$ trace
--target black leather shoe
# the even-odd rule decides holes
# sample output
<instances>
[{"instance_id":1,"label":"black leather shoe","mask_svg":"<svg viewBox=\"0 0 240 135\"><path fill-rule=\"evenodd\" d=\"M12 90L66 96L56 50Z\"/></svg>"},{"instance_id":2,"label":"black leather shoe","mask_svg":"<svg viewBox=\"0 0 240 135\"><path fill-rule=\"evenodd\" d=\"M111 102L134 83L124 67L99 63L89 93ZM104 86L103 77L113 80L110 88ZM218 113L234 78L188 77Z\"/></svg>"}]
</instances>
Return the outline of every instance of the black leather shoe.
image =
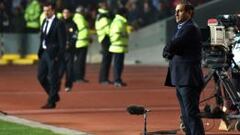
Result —
<instances>
[{"instance_id":1,"label":"black leather shoe","mask_svg":"<svg viewBox=\"0 0 240 135\"><path fill-rule=\"evenodd\" d=\"M44 105L40 108L45 109L52 109L56 108L56 104L54 103L48 103Z\"/></svg>"}]
</instances>

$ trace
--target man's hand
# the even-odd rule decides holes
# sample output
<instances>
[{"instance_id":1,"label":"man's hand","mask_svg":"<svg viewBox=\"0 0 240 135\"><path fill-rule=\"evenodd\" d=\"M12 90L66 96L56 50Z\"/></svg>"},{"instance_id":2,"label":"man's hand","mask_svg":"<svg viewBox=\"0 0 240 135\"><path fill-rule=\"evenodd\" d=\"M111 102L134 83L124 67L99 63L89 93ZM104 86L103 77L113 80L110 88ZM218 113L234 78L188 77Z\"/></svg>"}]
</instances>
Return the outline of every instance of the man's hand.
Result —
<instances>
[{"instance_id":1,"label":"man's hand","mask_svg":"<svg viewBox=\"0 0 240 135\"><path fill-rule=\"evenodd\" d=\"M172 59L173 55L173 54L169 52L169 45L166 45L163 50L163 54L162 54L164 58L169 59L167 60Z\"/></svg>"}]
</instances>

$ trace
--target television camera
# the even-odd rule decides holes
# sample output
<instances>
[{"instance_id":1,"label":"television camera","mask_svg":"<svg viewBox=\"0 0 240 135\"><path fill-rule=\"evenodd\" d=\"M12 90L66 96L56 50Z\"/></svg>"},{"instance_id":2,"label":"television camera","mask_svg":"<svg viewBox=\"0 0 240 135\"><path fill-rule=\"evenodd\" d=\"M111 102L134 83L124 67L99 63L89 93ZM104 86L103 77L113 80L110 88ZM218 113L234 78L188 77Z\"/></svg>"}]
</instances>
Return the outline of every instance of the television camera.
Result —
<instances>
[{"instance_id":1,"label":"television camera","mask_svg":"<svg viewBox=\"0 0 240 135\"><path fill-rule=\"evenodd\" d=\"M209 81L213 78L215 82L215 94L212 96L203 100L202 102L209 100L211 98L216 97L216 102L220 109L218 109L218 113L211 113L211 110L204 108L207 113L199 114L203 117L208 118L222 118L227 126L231 125L231 120L235 119L237 120L234 125L235 130L240 131L240 90L234 86L231 80L231 73L240 73L239 67L238 66L240 62L240 57L236 58L236 55L240 55L240 51L238 52L239 54L236 53L237 50L240 50L240 38L239 29L240 23L240 16L236 15L220 15L216 18L208 19L208 24L210 31L210 36L209 43L203 47L203 65L208 68L208 73L205 77L205 84L204 89ZM223 103L227 101L231 102L231 105L237 110L238 114L228 114L227 109Z\"/></svg>"},{"instance_id":2,"label":"television camera","mask_svg":"<svg viewBox=\"0 0 240 135\"><path fill-rule=\"evenodd\" d=\"M210 43L204 46L203 51L203 59L204 65L208 67L209 68L219 68L223 67L228 68L232 66L233 63L236 67L236 63L233 59L234 56L232 51L235 46L239 41L239 37L238 22L240 19L237 15L221 15L216 18L218 19L213 18L208 20L208 25L210 29Z\"/></svg>"}]
</instances>

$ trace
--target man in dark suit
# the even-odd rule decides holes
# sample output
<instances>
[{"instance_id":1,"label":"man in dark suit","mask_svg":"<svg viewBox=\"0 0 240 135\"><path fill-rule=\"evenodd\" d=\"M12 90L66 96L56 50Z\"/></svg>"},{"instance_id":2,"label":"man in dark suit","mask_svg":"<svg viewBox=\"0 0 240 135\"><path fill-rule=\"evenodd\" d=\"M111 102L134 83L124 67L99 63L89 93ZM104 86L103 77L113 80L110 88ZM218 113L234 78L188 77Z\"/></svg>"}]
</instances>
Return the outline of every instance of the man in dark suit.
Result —
<instances>
[{"instance_id":1,"label":"man in dark suit","mask_svg":"<svg viewBox=\"0 0 240 135\"><path fill-rule=\"evenodd\" d=\"M200 110L199 109L199 103L200 95L203 85L203 76L201 68L201 37L199 28L195 24L192 19L194 10L192 5L188 3L179 3L176 7L175 11L175 15L177 24L177 30L174 36L171 40L165 47L163 51L163 57L169 59L169 68L167 77L165 85L170 86L176 86L176 94L180 105L182 118L184 124L186 129L186 135L204 135L204 129L202 121L199 115Z\"/></svg>"},{"instance_id":2,"label":"man in dark suit","mask_svg":"<svg viewBox=\"0 0 240 135\"><path fill-rule=\"evenodd\" d=\"M46 104L42 106L42 109L51 109L56 107L56 101L57 103L60 99L58 92L60 88L60 79L59 74L60 62L63 58L66 42L66 33L64 24L55 16L55 5L51 3L46 3L43 7L44 12L46 17L43 22L42 29L41 27L40 45L38 53L39 58L38 73L38 79L40 83L48 95L48 99Z\"/></svg>"}]
</instances>

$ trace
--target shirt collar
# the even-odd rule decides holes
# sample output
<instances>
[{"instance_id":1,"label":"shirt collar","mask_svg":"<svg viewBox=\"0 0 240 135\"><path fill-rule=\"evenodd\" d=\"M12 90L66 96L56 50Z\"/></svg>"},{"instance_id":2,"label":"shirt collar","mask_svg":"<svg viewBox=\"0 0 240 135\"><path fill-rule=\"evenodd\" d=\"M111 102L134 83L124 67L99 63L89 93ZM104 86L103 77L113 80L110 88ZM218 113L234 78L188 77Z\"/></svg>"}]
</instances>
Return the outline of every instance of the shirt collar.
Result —
<instances>
[{"instance_id":1,"label":"shirt collar","mask_svg":"<svg viewBox=\"0 0 240 135\"><path fill-rule=\"evenodd\" d=\"M184 24L190 20L187 20L183 22L178 24L177 27L178 30L181 29Z\"/></svg>"},{"instance_id":2,"label":"shirt collar","mask_svg":"<svg viewBox=\"0 0 240 135\"><path fill-rule=\"evenodd\" d=\"M46 18L47 21L52 22L54 20L55 16L54 14L51 18Z\"/></svg>"}]
</instances>

